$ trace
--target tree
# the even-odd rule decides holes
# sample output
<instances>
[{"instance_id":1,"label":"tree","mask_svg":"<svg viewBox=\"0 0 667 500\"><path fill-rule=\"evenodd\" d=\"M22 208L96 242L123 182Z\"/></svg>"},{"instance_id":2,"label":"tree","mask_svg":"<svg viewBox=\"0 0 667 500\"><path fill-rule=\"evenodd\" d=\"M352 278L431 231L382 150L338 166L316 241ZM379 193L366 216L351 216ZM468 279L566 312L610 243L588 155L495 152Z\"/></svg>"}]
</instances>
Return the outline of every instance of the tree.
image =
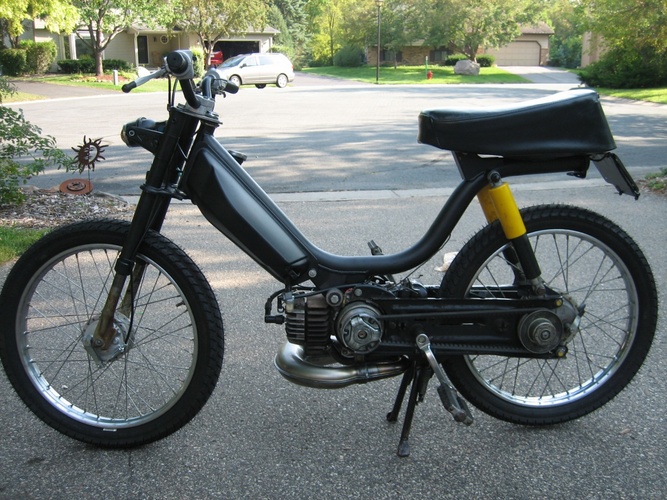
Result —
<instances>
[{"instance_id":1,"label":"tree","mask_svg":"<svg viewBox=\"0 0 667 500\"><path fill-rule=\"evenodd\" d=\"M667 0L581 0L587 14L587 28L592 32L602 37L606 52L598 62L586 67L581 76L586 83L593 86L604 86L616 88L634 88L657 87L667 84Z\"/></svg>"},{"instance_id":2,"label":"tree","mask_svg":"<svg viewBox=\"0 0 667 500\"><path fill-rule=\"evenodd\" d=\"M550 64L571 68L576 68L581 64L582 44L584 29L585 16L583 15L580 2L574 2L570 0L556 0L547 8L547 14L550 26L554 29L555 34L551 37L549 42L550 54Z\"/></svg>"},{"instance_id":3,"label":"tree","mask_svg":"<svg viewBox=\"0 0 667 500\"><path fill-rule=\"evenodd\" d=\"M57 32L72 31L77 21L78 15L77 11L68 0L3 0L0 4L0 31L1 39L7 38L13 48L18 48L20 36L24 33L23 21L30 19L42 19L50 31Z\"/></svg>"},{"instance_id":4,"label":"tree","mask_svg":"<svg viewBox=\"0 0 667 500\"><path fill-rule=\"evenodd\" d=\"M588 18L587 26L589 30L604 37L605 43L610 47L642 49L649 48L663 54L667 49L667 0L581 0L586 10Z\"/></svg>"},{"instance_id":5,"label":"tree","mask_svg":"<svg viewBox=\"0 0 667 500\"><path fill-rule=\"evenodd\" d=\"M72 0L72 4L77 8L80 21L76 34L79 39L92 51L95 62L95 71L97 76L103 76L103 53L113 39L120 33L136 23L141 23L147 26L152 27L169 22L172 14L169 2L158 0ZM82 36L82 32L87 33L87 37Z\"/></svg>"},{"instance_id":6,"label":"tree","mask_svg":"<svg viewBox=\"0 0 667 500\"><path fill-rule=\"evenodd\" d=\"M205 56L208 61L216 41L228 37L232 34L241 34L247 32L249 28L261 29L265 26L268 9L267 3L262 0L242 0L231 2L227 0L181 0L175 4L175 12L174 23L187 32L196 33L205 52Z\"/></svg>"},{"instance_id":7,"label":"tree","mask_svg":"<svg viewBox=\"0 0 667 500\"><path fill-rule=\"evenodd\" d=\"M462 52L474 61L480 47L500 47L510 42L520 34L520 25L534 23L542 13L543 3L530 0L486 0L474 2L467 0L423 0L420 11L421 25L425 33L426 44L435 47L447 47L454 51Z\"/></svg>"}]
</instances>

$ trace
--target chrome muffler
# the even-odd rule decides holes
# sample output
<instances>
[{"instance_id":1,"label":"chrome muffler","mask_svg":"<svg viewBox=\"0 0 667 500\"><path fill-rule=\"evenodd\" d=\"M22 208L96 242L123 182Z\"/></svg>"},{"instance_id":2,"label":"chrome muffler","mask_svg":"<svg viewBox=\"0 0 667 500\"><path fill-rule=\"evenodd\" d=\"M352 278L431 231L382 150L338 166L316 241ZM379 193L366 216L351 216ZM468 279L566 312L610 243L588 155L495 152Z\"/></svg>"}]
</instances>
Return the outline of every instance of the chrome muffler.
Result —
<instances>
[{"instance_id":1,"label":"chrome muffler","mask_svg":"<svg viewBox=\"0 0 667 500\"><path fill-rule=\"evenodd\" d=\"M392 377L402 374L408 369L409 363L405 358L394 362L382 362L353 366L338 365L329 366L336 363L331 357L321 357L305 358L303 347L292 343L286 342L275 357L274 363L280 374L290 382L307 387L333 389Z\"/></svg>"}]
</instances>

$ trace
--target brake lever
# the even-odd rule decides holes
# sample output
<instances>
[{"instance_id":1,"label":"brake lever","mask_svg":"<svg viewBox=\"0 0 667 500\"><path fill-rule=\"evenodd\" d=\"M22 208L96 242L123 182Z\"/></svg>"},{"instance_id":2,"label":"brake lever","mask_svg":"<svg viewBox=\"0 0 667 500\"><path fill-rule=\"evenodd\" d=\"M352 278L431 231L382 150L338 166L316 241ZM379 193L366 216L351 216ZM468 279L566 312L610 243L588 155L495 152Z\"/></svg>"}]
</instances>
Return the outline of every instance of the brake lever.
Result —
<instances>
[{"instance_id":1,"label":"brake lever","mask_svg":"<svg viewBox=\"0 0 667 500\"><path fill-rule=\"evenodd\" d=\"M143 76L138 78L131 82L123 85L121 89L124 93L128 93L134 89L144 84L153 79L162 77L167 74L167 70L164 66L162 68L148 75Z\"/></svg>"}]
</instances>

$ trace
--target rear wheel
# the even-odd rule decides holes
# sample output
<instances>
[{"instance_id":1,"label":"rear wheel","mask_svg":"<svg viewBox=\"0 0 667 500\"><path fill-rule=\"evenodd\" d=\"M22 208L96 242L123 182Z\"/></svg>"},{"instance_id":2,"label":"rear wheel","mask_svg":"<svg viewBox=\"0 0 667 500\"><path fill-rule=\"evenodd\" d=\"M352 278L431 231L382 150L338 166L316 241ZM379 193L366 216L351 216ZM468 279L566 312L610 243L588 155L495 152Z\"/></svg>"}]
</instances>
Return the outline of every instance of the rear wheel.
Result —
<instances>
[{"instance_id":1,"label":"rear wheel","mask_svg":"<svg viewBox=\"0 0 667 500\"><path fill-rule=\"evenodd\" d=\"M0 355L8 376L18 394L35 414L49 425L69 436L92 444L115 447L129 447L153 441L174 432L193 418L210 396L218 379L223 357L223 334L221 317L213 292L199 269L178 246L157 233L148 233L140 249L137 264L145 267L141 281L135 280L132 291L126 286L114 318L114 346L105 352L97 351L86 340L95 329L113 277L114 265L130 224L117 221L91 221L64 227L49 234L29 249L14 267L3 288L0 314L6 321L0 339Z\"/></svg>"},{"instance_id":2,"label":"rear wheel","mask_svg":"<svg viewBox=\"0 0 667 500\"><path fill-rule=\"evenodd\" d=\"M530 239L547 285L564 296L567 301L580 311L578 328L566 341L568 354L562 359L532 359L485 355L457 357L443 363L449 377L465 398L482 410L500 419L520 424L543 425L572 420L599 408L622 390L637 372L647 355L653 338L657 320L657 296L653 276L644 255L634 242L624 231L604 217L580 208L559 206L539 206L522 211ZM459 253L442 281L442 295L450 297L473 297L503 285L512 285L515 275L503 251L509 246L498 223L494 223L476 234Z\"/></svg>"},{"instance_id":3,"label":"rear wheel","mask_svg":"<svg viewBox=\"0 0 667 500\"><path fill-rule=\"evenodd\" d=\"M277 78L276 83L277 87L282 88L286 87L288 83L288 77L284 74L280 74Z\"/></svg>"}]
</instances>

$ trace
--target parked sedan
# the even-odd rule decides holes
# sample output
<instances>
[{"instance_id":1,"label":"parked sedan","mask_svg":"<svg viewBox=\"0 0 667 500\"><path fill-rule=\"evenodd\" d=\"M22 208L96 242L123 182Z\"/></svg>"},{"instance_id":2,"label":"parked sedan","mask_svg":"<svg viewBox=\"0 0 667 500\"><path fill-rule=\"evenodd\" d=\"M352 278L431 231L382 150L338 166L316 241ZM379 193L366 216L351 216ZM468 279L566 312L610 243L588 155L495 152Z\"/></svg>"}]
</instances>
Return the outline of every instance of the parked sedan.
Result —
<instances>
[{"instance_id":1,"label":"parked sedan","mask_svg":"<svg viewBox=\"0 0 667 500\"><path fill-rule=\"evenodd\" d=\"M294 81L294 76L293 65L285 55L278 53L256 53L235 56L227 60L216 68L221 71L223 77L238 85L254 84L259 88L263 88L268 84L274 84L280 88L284 87L290 82Z\"/></svg>"}]
</instances>

